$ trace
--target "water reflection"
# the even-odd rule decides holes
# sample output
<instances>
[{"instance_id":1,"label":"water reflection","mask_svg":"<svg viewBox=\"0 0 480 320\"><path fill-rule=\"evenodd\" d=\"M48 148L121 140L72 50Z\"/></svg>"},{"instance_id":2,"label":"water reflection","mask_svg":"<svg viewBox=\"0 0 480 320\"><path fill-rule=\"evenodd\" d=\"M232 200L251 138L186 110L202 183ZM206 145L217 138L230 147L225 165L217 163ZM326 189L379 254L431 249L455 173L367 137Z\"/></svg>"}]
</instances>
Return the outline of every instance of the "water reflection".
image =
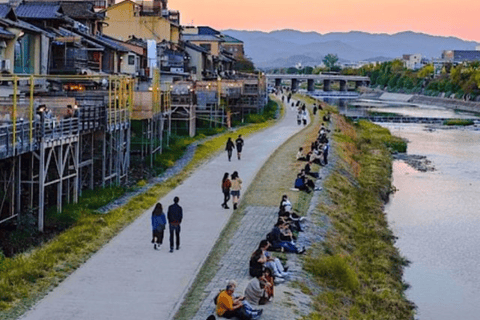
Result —
<instances>
[{"instance_id":1,"label":"water reflection","mask_svg":"<svg viewBox=\"0 0 480 320\"><path fill-rule=\"evenodd\" d=\"M444 130L426 131L423 125L386 125L395 134L409 140L408 153L426 155L433 163L437 171L424 173L415 171L402 162L394 162L393 183L400 190L394 194L386 208L389 223L398 240L396 244L402 254L412 261L412 265L405 270L405 280L413 286L407 292L407 296L418 305L418 318L423 319L447 320L454 319L478 319L480 310L480 277L477 271L480 264L480 216L478 208L480 204L480 132L469 130Z\"/></svg>"}]
</instances>

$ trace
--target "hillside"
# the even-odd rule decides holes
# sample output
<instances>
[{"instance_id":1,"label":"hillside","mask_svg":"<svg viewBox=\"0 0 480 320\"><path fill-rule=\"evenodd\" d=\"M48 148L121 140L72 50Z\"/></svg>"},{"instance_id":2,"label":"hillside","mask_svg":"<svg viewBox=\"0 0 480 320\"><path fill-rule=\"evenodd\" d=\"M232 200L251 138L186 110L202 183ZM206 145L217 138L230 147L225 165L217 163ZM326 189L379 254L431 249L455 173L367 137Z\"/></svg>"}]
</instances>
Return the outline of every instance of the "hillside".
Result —
<instances>
[{"instance_id":1,"label":"hillside","mask_svg":"<svg viewBox=\"0 0 480 320\"><path fill-rule=\"evenodd\" d=\"M477 43L472 41L466 41L459 38L452 37L436 36L408 31L394 34L374 34L356 31L346 32L337 32L322 34L315 32L304 32L293 30L281 30L269 32L232 30L223 30L224 33L244 41L246 54L252 59L256 66L261 68L278 67L288 67L300 62L304 65L316 65L320 63L324 55L331 53L337 54L341 61L374 61L376 57L382 57L382 60L398 58L403 54L420 53L428 59L440 57L443 50L474 50Z\"/></svg>"}]
</instances>

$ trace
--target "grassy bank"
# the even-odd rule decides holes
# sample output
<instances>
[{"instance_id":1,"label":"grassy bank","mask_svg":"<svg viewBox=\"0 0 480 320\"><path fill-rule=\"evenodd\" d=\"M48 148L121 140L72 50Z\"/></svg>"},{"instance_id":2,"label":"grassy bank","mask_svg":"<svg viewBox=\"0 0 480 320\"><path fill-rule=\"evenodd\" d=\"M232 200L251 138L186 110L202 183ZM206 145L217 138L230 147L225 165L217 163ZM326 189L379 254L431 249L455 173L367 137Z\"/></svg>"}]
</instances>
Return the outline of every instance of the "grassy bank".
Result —
<instances>
[{"instance_id":1,"label":"grassy bank","mask_svg":"<svg viewBox=\"0 0 480 320\"><path fill-rule=\"evenodd\" d=\"M227 137L232 132L227 132L209 140L198 147L192 160L182 172L159 185L154 186L145 193L135 197L125 205L104 215L98 214L92 208L85 208L79 213L78 218L73 225L54 238L40 246L22 254L18 254L11 258L6 258L0 254L0 319L7 319L16 318L57 285L124 228L180 183L187 178L196 167L216 154L223 149ZM273 125L275 120L268 121L242 127L235 131L235 135L241 134L245 137Z\"/></svg>"},{"instance_id":2,"label":"grassy bank","mask_svg":"<svg viewBox=\"0 0 480 320\"><path fill-rule=\"evenodd\" d=\"M328 216L332 225L325 242L317 245L310 252L305 264L305 269L313 275L318 285L325 289L314 300L314 311L307 319L413 319L414 305L405 298L404 292L408 286L402 281L403 269L408 263L394 246L394 237L388 226L383 209L384 203L391 189L391 150L404 151L407 143L398 138L391 136L388 130L368 122L362 121L355 125L348 122L341 116L334 114L335 131L334 135L335 149L338 159L335 168L323 184L328 193L329 201L320 205L317 209Z\"/></svg>"}]
</instances>

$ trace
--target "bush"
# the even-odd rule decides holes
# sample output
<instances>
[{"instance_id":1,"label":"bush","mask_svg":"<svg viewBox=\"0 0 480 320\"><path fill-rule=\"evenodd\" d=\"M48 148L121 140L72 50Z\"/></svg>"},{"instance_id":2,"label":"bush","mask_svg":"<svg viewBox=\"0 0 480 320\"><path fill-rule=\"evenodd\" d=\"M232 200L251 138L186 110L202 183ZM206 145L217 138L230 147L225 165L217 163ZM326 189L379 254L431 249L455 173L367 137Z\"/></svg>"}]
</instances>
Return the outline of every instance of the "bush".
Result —
<instances>
[{"instance_id":1,"label":"bush","mask_svg":"<svg viewBox=\"0 0 480 320\"><path fill-rule=\"evenodd\" d=\"M349 264L348 258L337 254L336 255L307 259L306 266L306 270L319 277L328 284L352 291L359 288L359 281L355 272Z\"/></svg>"},{"instance_id":2,"label":"bush","mask_svg":"<svg viewBox=\"0 0 480 320\"><path fill-rule=\"evenodd\" d=\"M474 125L474 123L472 120L460 119L448 119L450 120L445 120L443 124L449 126L465 126Z\"/></svg>"}]
</instances>

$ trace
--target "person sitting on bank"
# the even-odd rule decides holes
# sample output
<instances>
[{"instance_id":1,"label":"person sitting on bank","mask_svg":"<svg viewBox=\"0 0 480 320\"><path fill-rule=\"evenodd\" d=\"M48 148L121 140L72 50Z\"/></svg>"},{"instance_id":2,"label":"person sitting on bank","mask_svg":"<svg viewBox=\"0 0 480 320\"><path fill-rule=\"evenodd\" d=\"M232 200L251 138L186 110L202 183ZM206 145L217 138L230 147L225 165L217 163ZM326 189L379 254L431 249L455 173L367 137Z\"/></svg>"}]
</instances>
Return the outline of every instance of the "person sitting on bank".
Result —
<instances>
[{"instance_id":1,"label":"person sitting on bank","mask_svg":"<svg viewBox=\"0 0 480 320\"><path fill-rule=\"evenodd\" d=\"M315 163L321 165L322 154L321 151L321 147L319 146L318 148L314 149L312 153L311 153L309 158L308 161L309 162Z\"/></svg>"},{"instance_id":2,"label":"person sitting on bank","mask_svg":"<svg viewBox=\"0 0 480 320\"><path fill-rule=\"evenodd\" d=\"M268 283L265 277L265 273L262 274L255 277L250 280L244 292L245 300L255 306L258 305L263 305L267 303L271 298L268 294L266 288L272 284Z\"/></svg>"},{"instance_id":3,"label":"person sitting on bank","mask_svg":"<svg viewBox=\"0 0 480 320\"><path fill-rule=\"evenodd\" d=\"M265 268L269 268L272 272L275 278L280 281L289 276L287 272L288 268L283 266L281 262L278 258L272 257L268 251L270 246L270 242L266 240L262 240L259 245L258 249L254 251L250 259L250 265L249 272L252 277L256 277L262 275L265 269Z\"/></svg>"},{"instance_id":4,"label":"person sitting on bank","mask_svg":"<svg viewBox=\"0 0 480 320\"><path fill-rule=\"evenodd\" d=\"M243 303L244 297L233 298L233 294L236 287L231 284L228 284L225 291L220 292L217 298L216 307L216 311L219 316L229 319L236 317L241 320L257 319L262 315L263 310L252 310L252 313L248 313Z\"/></svg>"},{"instance_id":5,"label":"person sitting on bank","mask_svg":"<svg viewBox=\"0 0 480 320\"><path fill-rule=\"evenodd\" d=\"M301 191L305 191L305 192L309 193L313 190L317 190L313 181L307 178L305 174L305 171L302 169L300 173L297 176L294 186L297 189Z\"/></svg>"},{"instance_id":6,"label":"person sitting on bank","mask_svg":"<svg viewBox=\"0 0 480 320\"><path fill-rule=\"evenodd\" d=\"M290 241L285 241L281 240L281 236L282 232L279 227L283 224L280 220L275 225L272 230L267 236L268 239L269 237L269 241L271 244L271 248L274 250L280 250L284 252L291 253L303 254L305 252L305 248L301 249L301 250L297 248L295 244Z\"/></svg>"},{"instance_id":7,"label":"person sitting on bank","mask_svg":"<svg viewBox=\"0 0 480 320\"><path fill-rule=\"evenodd\" d=\"M304 148L300 147L298 153L297 151L296 160L299 161L307 161L306 157L303 153L303 149Z\"/></svg>"}]
</instances>

